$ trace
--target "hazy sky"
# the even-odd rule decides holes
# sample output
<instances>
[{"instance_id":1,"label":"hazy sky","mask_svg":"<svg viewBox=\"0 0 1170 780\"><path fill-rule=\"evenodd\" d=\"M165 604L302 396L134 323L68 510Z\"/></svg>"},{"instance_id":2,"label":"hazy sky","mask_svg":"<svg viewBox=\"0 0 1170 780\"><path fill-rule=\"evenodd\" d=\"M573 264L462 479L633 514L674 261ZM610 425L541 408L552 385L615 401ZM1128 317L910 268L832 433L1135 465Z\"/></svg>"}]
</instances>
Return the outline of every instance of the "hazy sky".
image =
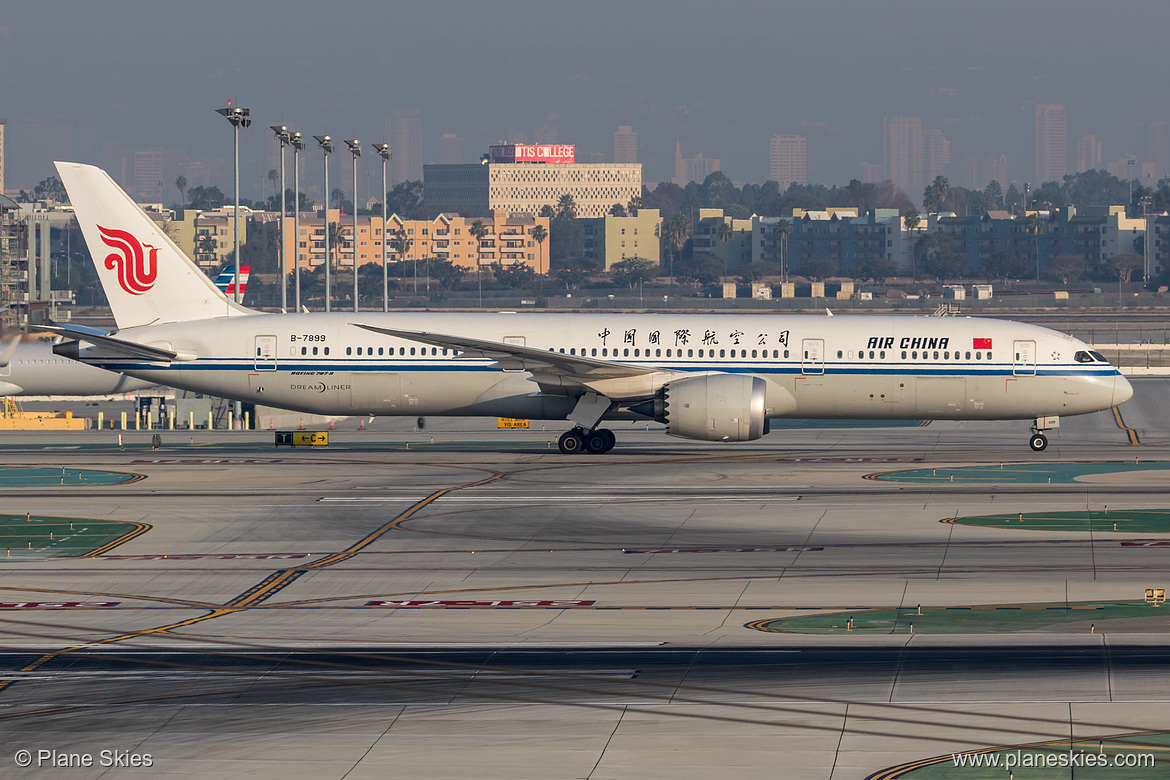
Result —
<instances>
[{"instance_id":1,"label":"hazy sky","mask_svg":"<svg viewBox=\"0 0 1170 780\"><path fill-rule=\"evenodd\" d=\"M676 136L687 154L722 158L724 171L738 182L767 179L767 143L774 132L807 137L809 179L838 184L861 176L861 162L882 163L882 117L903 114L922 115L924 127L941 129L951 142L950 180L966 186L967 157L1005 153L1012 179L1031 180L1034 169L1034 103L1061 103L1067 107L1070 166L1081 134L1097 134L1107 162L1132 154L1149 159L1148 122L1170 119L1170 5L1163 0L1106 3L979 0L968 2L674 2L643 0L441 2L261 2L206 0L181 4L103 0L99 2L9 3L0 16L0 116L8 118L8 187L28 187L50 173L49 156L108 161L111 149L184 148L192 158L231 157L231 127L212 112L229 98L252 110L255 126L241 134L245 194L258 194L272 135L266 126L284 121L302 132L382 141L386 118L395 107L421 109L425 161L436 161L441 133L461 134L469 163L511 127L529 134L551 114L558 115L559 141L612 158L612 134L619 124L634 125L646 183L671 177ZM31 120L59 120L83 127L82 142L50 132L30 134Z\"/></svg>"}]
</instances>

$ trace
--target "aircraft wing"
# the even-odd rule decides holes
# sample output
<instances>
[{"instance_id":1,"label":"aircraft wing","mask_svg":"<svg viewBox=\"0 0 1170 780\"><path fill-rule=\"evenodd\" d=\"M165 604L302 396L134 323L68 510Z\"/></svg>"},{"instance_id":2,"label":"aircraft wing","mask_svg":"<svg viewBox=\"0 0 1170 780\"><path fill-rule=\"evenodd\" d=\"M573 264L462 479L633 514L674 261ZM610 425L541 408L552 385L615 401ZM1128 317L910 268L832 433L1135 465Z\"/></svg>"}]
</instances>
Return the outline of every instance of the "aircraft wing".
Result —
<instances>
[{"instance_id":1,"label":"aircraft wing","mask_svg":"<svg viewBox=\"0 0 1170 780\"><path fill-rule=\"evenodd\" d=\"M119 339L107 334L101 334L90 328L77 328L72 326L58 325L44 325L39 327L44 330L60 334L69 338L90 342L127 356L152 361L170 362L180 359L179 354L173 351Z\"/></svg>"},{"instance_id":2,"label":"aircraft wing","mask_svg":"<svg viewBox=\"0 0 1170 780\"><path fill-rule=\"evenodd\" d=\"M615 384L626 384L621 380L648 379L656 375L667 376L675 373L650 366L634 366L583 356L570 355L523 346L462 336L384 328L358 323L350 323L355 326L373 332L457 351L468 357L480 357L497 361L501 368L528 371L544 391L564 393L564 387L590 387L602 391L606 388L616 390ZM645 395L647 383L635 381L631 384L639 389L633 395Z\"/></svg>"}]
</instances>

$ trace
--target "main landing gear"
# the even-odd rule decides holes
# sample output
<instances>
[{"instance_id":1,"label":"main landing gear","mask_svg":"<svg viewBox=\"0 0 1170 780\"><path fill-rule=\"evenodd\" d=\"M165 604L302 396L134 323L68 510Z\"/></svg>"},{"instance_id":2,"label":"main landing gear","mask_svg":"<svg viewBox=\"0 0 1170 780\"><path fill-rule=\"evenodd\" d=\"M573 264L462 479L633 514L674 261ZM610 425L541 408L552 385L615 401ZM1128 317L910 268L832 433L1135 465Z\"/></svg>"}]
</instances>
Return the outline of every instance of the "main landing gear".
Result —
<instances>
[{"instance_id":1,"label":"main landing gear","mask_svg":"<svg viewBox=\"0 0 1170 780\"><path fill-rule=\"evenodd\" d=\"M575 454L586 452L593 454L602 454L610 451L616 445L616 437L610 430L599 428L588 432L580 427L576 427L561 435L558 441L559 448L563 454Z\"/></svg>"}]
</instances>

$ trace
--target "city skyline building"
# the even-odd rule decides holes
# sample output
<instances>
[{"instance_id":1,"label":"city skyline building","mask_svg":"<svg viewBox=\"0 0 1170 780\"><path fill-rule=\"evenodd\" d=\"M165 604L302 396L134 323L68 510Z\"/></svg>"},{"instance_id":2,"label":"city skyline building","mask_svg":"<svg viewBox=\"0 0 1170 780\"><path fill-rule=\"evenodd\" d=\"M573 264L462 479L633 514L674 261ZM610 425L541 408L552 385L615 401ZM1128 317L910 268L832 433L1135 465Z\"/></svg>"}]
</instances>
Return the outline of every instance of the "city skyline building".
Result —
<instances>
[{"instance_id":1,"label":"city skyline building","mask_svg":"<svg viewBox=\"0 0 1170 780\"><path fill-rule=\"evenodd\" d=\"M691 180L701 184L711 173L720 170L720 158L707 158L701 153L692 158L683 158L681 151L681 145L676 138L675 163L675 174L672 182L684 188Z\"/></svg>"},{"instance_id":2,"label":"city skyline building","mask_svg":"<svg viewBox=\"0 0 1170 780\"><path fill-rule=\"evenodd\" d=\"M133 172L132 187L135 195L141 200L161 200L165 186L164 181L164 151L160 147L144 150L135 150L133 154Z\"/></svg>"},{"instance_id":3,"label":"city skyline building","mask_svg":"<svg viewBox=\"0 0 1170 780\"><path fill-rule=\"evenodd\" d=\"M463 155L464 139L457 134L445 133L440 137L439 152L439 164L460 164L465 162Z\"/></svg>"},{"instance_id":4,"label":"city skyline building","mask_svg":"<svg viewBox=\"0 0 1170 780\"><path fill-rule=\"evenodd\" d=\"M808 183L807 170L807 156L806 139L798 135L782 135L776 134L770 139L769 158L769 179L777 182L783 191L793 183L804 185Z\"/></svg>"},{"instance_id":5,"label":"city skyline building","mask_svg":"<svg viewBox=\"0 0 1170 780\"><path fill-rule=\"evenodd\" d=\"M614 135L614 148L613 163L637 163L638 139L637 133L633 131L631 125L620 125Z\"/></svg>"},{"instance_id":6,"label":"city skyline building","mask_svg":"<svg viewBox=\"0 0 1170 780\"><path fill-rule=\"evenodd\" d=\"M946 176L946 168L950 161L950 142L945 137L941 130L933 129L925 132L925 144L926 154L924 184L928 184L934 181L939 176Z\"/></svg>"},{"instance_id":7,"label":"city skyline building","mask_svg":"<svg viewBox=\"0 0 1170 780\"><path fill-rule=\"evenodd\" d=\"M913 200L918 201L925 186L924 175L924 152L921 116L894 116L886 119L884 125L884 167L887 177Z\"/></svg>"},{"instance_id":8,"label":"city skyline building","mask_svg":"<svg viewBox=\"0 0 1170 780\"><path fill-rule=\"evenodd\" d=\"M1161 178L1170 174L1170 125L1165 121L1157 120L1150 123L1149 134L1149 158L1155 168L1155 177Z\"/></svg>"},{"instance_id":9,"label":"city skyline building","mask_svg":"<svg viewBox=\"0 0 1170 780\"><path fill-rule=\"evenodd\" d=\"M423 164L421 118L421 111L417 109L395 109L386 123L386 133L391 146L391 185L407 181L422 180Z\"/></svg>"},{"instance_id":10,"label":"city skyline building","mask_svg":"<svg viewBox=\"0 0 1170 780\"><path fill-rule=\"evenodd\" d=\"M1065 106L1058 104L1037 104L1035 110L1035 136L1036 178L1033 189L1038 189L1043 183L1053 181L1062 182L1067 169L1066 117Z\"/></svg>"},{"instance_id":11,"label":"city skyline building","mask_svg":"<svg viewBox=\"0 0 1170 780\"><path fill-rule=\"evenodd\" d=\"M1077 154L1077 165L1076 172L1079 173L1100 168L1102 157L1102 149L1101 144L1096 135L1091 135L1082 136L1078 141Z\"/></svg>"},{"instance_id":12,"label":"city skyline building","mask_svg":"<svg viewBox=\"0 0 1170 780\"><path fill-rule=\"evenodd\" d=\"M0 117L0 195L4 194L5 184L5 137L6 119Z\"/></svg>"}]
</instances>

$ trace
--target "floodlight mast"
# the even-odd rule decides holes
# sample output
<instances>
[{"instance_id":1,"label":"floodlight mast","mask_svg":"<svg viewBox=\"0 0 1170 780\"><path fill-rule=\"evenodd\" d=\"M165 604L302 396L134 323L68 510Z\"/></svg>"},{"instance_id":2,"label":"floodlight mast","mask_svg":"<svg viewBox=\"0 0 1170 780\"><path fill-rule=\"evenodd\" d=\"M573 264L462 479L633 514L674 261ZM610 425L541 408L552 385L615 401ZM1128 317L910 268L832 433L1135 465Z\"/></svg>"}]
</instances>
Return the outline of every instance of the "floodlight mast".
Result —
<instances>
[{"instance_id":1,"label":"floodlight mast","mask_svg":"<svg viewBox=\"0 0 1170 780\"><path fill-rule=\"evenodd\" d=\"M239 130L242 125L245 129L251 126L250 109L231 106L229 100L229 106L215 111L225 117L233 126L234 150L234 213L233 220L234 242L234 299L236 303L240 303L242 298L240 290L240 252L239 229Z\"/></svg>"},{"instance_id":2,"label":"floodlight mast","mask_svg":"<svg viewBox=\"0 0 1170 780\"><path fill-rule=\"evenodd\" d=\"M388 238L387 229L387 164L392 156L387 142L372 145L381 157L382 161L382 228L381 235L383 279L383 311L388 313L388 282L387 249Z\"/></svg>"},{"instance_id":3,"label":"floodlight mast","mask_svg":"<svg viewBox=\"0 0 1170 780\"><path fill-rule=\"evenodd\" d=\"M325 261L325 312L331 312L331 266L329 231L328 209L330 196L329 187L329 155L333 152L334 148L331 137L327 135L315 135L314 138L323 152L324 166L324 239Z\"/></svg>"},{"instance_id":4,"label":"floodlight mast","mask_svg":"<svg viewBox=\"0 0 1170 780\"><path fill-rule=\"evenodd\" d=\"M305 142L302 135L299 131L290 134L290 142L294 151L294 273L295 311L299 313L301 308L299 261L299 205L300 201L299 180L299 153L305 149Z\"/></svg>"},{"instance_id":5,"label":"floodlight mast","mask_svg":"<svg viewBox=\"0 0 1170 780\"><path fill-rule=\"evenodd\" d=\"M357 183L357 171L358 159L361 155L361 148L359 139L349 139L344 141L352 155L353 169L353 186L352 231L351 241L352 253L353 283L353 305L355 313L359 311L358 268L357 235L358 231L357 220L357 204L358 200Z\"/></svg>"},{"instance_id":6,"label":"floodlight mast","mask_svg":"<svg viewBox=\"0 0 1170 780\"><path fill-rule=\"evenodd\" d=\"M286 242L286 207L285 196L286 192L285 175L284 148L290 143L290 134L286 125L275 125L270 127L280 145L280 242L280 265L282 282L281 289L281 307L283 311L287 311L288 301L288 275Z\"/></svg>"}]
</instances>

